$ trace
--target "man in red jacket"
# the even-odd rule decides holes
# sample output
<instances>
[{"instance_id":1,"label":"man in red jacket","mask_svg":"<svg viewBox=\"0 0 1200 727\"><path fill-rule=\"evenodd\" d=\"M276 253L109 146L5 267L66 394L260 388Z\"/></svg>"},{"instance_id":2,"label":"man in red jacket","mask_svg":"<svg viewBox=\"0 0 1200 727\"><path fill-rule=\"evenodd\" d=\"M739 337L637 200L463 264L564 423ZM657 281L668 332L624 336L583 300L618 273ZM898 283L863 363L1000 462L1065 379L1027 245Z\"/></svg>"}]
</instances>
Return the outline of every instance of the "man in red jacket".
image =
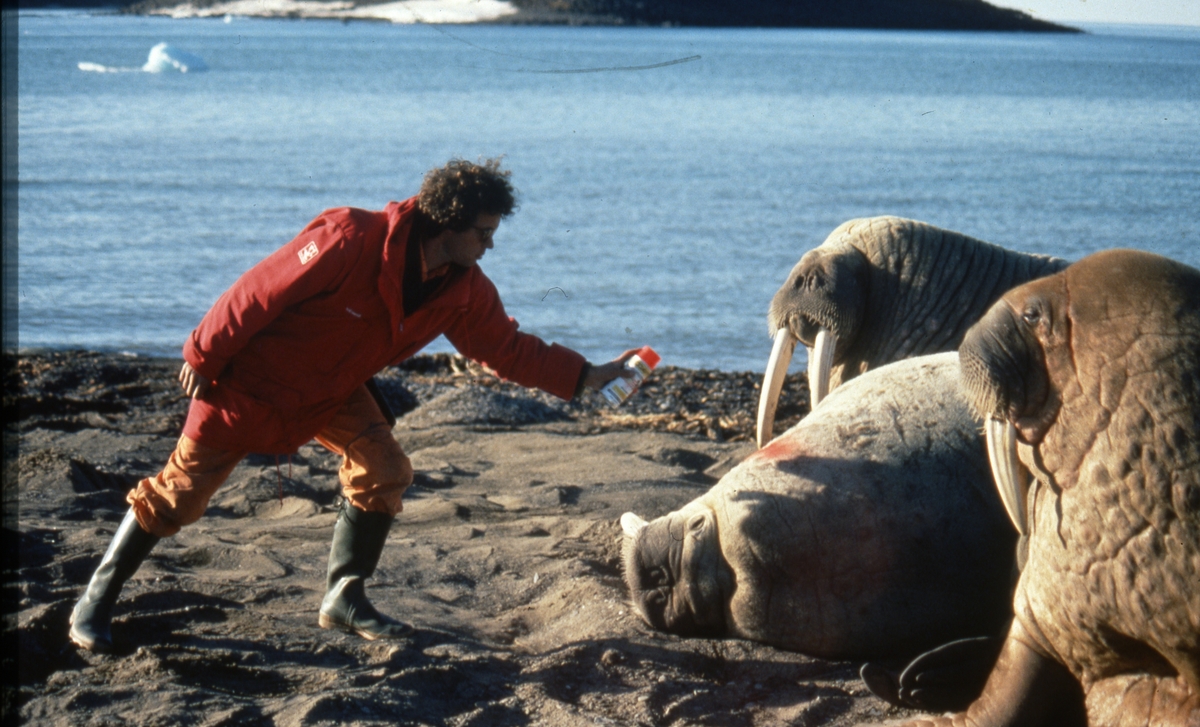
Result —
<instances>
[{"instance_id":1,"label":"man in red jacket","mask_svg":"<svg viewBox=\"0 0 1200 727\"><path fill-rule=\"evenodd\" d=\"M325 595L319 612L319 626L355 632L369 639L402 636L412 628L378 612L365 596L364 581L372 575L413 470L365 382L383 367L402 362L443 333L462 354L483 363L507 379L569 399L585 387L598 388L622 373L629 352L606 364L591 367L581 354L518 331L516 322L506 315L493 283L477 267L502 219L514 210L513 190L497 159L479 164L456 160L427 174L418 196L376 212L350 208L326 210L287 244L245 273L214 305L185 343L180 382L192 401L182 435L168 463L158 475L142 480L127 498L131 506L71 617L70 640L86 649L111 650L111 612L120 591L158 541L200 518L213 494L247 453L288 454L314 438L344 459L338 475L344 500L335 525Z\"/></svg>"}]
</instances>

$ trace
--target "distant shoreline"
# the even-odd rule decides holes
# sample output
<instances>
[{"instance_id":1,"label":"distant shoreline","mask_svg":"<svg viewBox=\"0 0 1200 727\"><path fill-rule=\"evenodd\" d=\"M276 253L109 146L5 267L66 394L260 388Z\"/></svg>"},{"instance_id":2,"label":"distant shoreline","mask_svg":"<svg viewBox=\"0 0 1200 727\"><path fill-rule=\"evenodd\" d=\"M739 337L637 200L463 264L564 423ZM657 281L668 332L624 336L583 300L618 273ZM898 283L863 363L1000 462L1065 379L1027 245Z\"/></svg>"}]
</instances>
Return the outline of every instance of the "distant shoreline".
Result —
<instances>
[{"instance_id":1,"label":"distant shoreline","mask_svg":"<svg viewBox=\"0 0 1200 727\"><path fill-rule=\"evenodd\" d=\"M966 0L952 4L931 0L874 0L855 11L810 0L746 0L732 9L722 0L505 0L300 0L141 0L128 4L82 0L20 0L19 9L88 9L138 15L162 15L179 18L238 16L243 17L350 20L374 20L398 23L677 27L743 27L998 31L1080 33L1081 29L1037 19L1023 12L997 7L980 0Z\"/></svg>"}]
</instances>

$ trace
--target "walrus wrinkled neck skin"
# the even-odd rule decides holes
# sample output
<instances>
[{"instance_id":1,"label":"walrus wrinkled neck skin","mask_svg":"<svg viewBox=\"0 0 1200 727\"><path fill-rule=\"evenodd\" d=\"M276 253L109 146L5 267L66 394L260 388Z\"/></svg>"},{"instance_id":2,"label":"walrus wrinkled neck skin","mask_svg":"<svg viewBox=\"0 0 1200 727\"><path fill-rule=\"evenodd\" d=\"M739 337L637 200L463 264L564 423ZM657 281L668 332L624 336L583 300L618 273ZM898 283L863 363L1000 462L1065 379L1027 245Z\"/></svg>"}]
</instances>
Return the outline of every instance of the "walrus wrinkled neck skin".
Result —
<instances>
[{"instance_id":1,"label":"walrus wrinkled neck skin","mask_svg":"<svg viewBox=\"0 0 1200 727\"><path fill-rule=\"evenodd\" d=\"M633 537L626 536L623 546L625 576L635 610L652 628L684 636L718 637L727 634L726 604L733 585L733 575L721 552L715 515L709 507L693 502L681 510L654 520Z\"/></svg>"}]
</instances>

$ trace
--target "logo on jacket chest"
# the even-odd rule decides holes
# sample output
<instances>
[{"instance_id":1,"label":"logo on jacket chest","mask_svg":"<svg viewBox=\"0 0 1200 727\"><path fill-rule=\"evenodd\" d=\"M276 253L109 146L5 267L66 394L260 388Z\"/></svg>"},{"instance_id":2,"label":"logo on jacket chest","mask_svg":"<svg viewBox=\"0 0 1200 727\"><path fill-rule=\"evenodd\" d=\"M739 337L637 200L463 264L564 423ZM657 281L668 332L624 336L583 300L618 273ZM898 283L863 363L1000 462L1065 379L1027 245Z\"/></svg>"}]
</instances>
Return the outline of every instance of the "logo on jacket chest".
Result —
<instances>
[{"instance_id":1,"label":"logo on jacket chest","mask_svg":"<svg viewBox=\"0 0 1200 727\"><path fill-rule=\"evenodd\" d=\"M307 263L317 256L318 252L318 249L315 241L310 241L307 245L298 252L299 261L302 265Z\"/></svg>"}]
</instances>

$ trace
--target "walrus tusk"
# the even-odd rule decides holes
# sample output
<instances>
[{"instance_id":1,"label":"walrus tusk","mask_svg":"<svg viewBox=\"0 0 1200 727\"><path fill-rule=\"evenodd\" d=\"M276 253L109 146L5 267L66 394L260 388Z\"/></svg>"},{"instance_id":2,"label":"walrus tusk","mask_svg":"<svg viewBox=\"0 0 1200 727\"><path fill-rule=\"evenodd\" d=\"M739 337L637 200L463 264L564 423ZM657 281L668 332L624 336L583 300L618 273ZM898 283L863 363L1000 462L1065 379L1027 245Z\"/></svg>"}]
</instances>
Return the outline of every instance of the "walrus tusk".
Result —
<instances>
[{"instance_id":1,"label":"walrus tusk","mask_svg":"<svg viewBox=\"0 0 1200 727\"><path fill-rule=\"evenodd\" d=\"M640 533L648 524L644 519L631 512L625 512L620 519L620 523L624 532L627 536L636 538Z\"/></svg>"},{"instance_id":2,"label":"walrus tusk","mask_svg":"<svg viewBox=\"0 0 1200 727\"><path fill-rule=\"evenodd\" d=\"M764 376L757 412L756 433L757 446L761 448L773 439L773 425L779 396L797 341L786 328L780 328L776 333L772 350Z\"/></svg>"},{"instance_id":3,"label":"walrus tusk","mask_svg":"<svg viewBox=\"0 0 1200 727\"><path fill-rule=\"evenodd\" d=\"M988 455L994 479L1001 498L1012 522L1020 535L1028 535L1028 527L1026 511L1026 500L1029 487L1029 477L1018 461L1016 445L1016 429L1010 422L989 418L985 426Z\"/></svg>"},{"instance_id":4,"label":"walrus tusk","mask_svg":"<svg viewBox=\"0 0 1200 727\"><path fill-rule=\"evenodd\" d=\"M830 374L836 342L830 330L822 327L818 332L812 349L809 353L808 376L810 395L810 409L818 405L829 393Z\"/></svg>"}]
</instances>

